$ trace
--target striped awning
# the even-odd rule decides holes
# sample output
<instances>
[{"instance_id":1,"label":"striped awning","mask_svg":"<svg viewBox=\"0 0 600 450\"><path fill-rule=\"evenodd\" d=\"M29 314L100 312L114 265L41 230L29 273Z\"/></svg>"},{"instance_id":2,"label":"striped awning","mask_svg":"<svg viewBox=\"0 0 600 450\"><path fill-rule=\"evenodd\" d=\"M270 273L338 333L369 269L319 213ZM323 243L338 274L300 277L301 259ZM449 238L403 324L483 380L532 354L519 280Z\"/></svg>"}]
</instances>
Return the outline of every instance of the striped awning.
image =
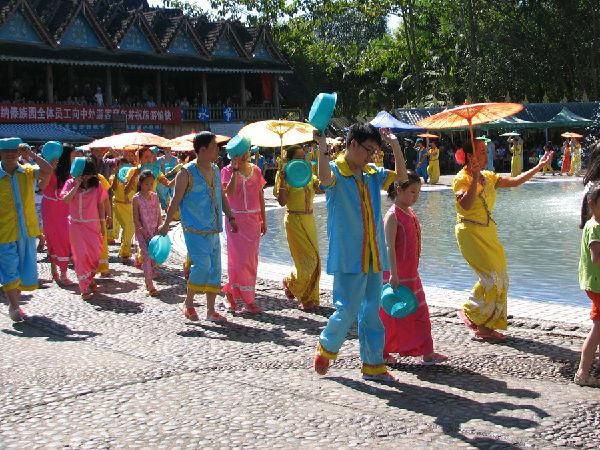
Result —
<instances>
[{"instance_id":1,"label":"striped awning","mask_svg":"<svg viewBox=\"0 0 600 450\"><path fill-rule=\"evenodd\" d=\"M86 143L92 140L90 137L77 133L59 125L43 123L37 123L35 124L0 124L0 138L19 137L25 141L30 142L46 142L52 140L74 143Z\"/></svg>"}]
</instances>

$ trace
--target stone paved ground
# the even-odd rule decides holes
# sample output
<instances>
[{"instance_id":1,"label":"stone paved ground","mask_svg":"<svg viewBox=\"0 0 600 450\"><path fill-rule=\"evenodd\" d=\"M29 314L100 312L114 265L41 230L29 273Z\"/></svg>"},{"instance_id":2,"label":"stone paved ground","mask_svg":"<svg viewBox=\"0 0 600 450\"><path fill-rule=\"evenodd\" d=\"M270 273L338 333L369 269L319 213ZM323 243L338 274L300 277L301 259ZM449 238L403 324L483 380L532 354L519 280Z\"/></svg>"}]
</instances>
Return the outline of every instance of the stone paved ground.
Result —
<instances>
[{"instance_id":1,"label":"stone paved ground","mask_svg":"<svg viewBox=\"0 0 600 450\"><path fill-rule=\"evenodd\" d=\"M231 316L228 325L186 322L178 308L185 290L180 271L181 255L175 255L160 272L157 285L163 291L160 300L145 296L141 271L115 262L113 249L114 279L100 279L100 294L90 302L83 302L74 289L64 290L49 282L49 265L43 260L39 266L46 287L26 297L24 307L30 316L24 324L13 325L6 315L6 304L0 305L0 379L0 448L91 448L351 448L355 447L428 449L433 448L600 448L600 390L570 384L578 361L578 353L589 324L581 310L557 309L556 305L520 305L511 321L510 340L505 346L474 342L454 314L462 293L425 288L431 307L434 335L438 349L450 355L449 363L436 367L422 367L409 357L393 368L401 382L390 386L361 380L356 330L352 331L329 375L321 379L310 368L317 337L332 311L328 283L324 283L323 305L317 313L301 313L283 295L276 282L282 269L262 264L258 300L265 312L255 317ZM557 318L552 322L543 322L530 317Z\"/></svg>"},{"instance_id":2,"label":"stone paved ground","mask_svg":"<svg viewBox=\"0 0 600 450\"><path fill-rule=\"evenodd\" d=\"M356 330L352 331L329 375L321 379L312 372L311 361L318 335L332 311L329 291L323 291L323 305L317 313L299 312L273 282L260 282L258 301L265 312L255 317L230 316L228 325L185 322L178 308L185 290L177 258L160 272L157 285L163 291L160 300L145 296L141 271L113 262L114 278L99 281L101 294L86 304L73 290L63 290L46 281L44 288L27 297L24 306L31 317L23 324L11 324L1 304L0 329L0 379L0 448L332 448L372 447L379 448L591 448L600 448L600 391L571 384L586 326L520 319L512 321L511 339L505 346L473 342L451 308L432 307L433 330L438 348L451 356L447 365L425 368L408 358L394 368L401 382L391 385L361 381ZM49 280L49 265L41 261L41 278Z\"/></svg>"}]
</instances>

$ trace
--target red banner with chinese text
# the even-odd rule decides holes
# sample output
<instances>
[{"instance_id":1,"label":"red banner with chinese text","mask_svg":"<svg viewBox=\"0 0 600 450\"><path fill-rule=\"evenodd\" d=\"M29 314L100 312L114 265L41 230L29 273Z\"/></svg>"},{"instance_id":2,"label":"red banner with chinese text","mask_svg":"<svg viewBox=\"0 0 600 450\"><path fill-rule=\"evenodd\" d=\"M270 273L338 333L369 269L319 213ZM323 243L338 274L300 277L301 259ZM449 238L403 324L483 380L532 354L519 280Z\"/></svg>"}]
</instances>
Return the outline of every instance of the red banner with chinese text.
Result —
<instances>
[{"instance_id":1,"label":"red banner with chinese text","mask_svg":"<svg viewBox=\"0 0 600 450\"><path fill-rule=\"evenodd\" d=\"M41 122L52 123L104 123L112 121L113 115L124 115L128 123L137 124L167 124L180 123L182 119L181 109L177 108L143 107L103 107L83 105L21 104L0 104L0 123L37 123Z\"/></svg>"}]
</instances>

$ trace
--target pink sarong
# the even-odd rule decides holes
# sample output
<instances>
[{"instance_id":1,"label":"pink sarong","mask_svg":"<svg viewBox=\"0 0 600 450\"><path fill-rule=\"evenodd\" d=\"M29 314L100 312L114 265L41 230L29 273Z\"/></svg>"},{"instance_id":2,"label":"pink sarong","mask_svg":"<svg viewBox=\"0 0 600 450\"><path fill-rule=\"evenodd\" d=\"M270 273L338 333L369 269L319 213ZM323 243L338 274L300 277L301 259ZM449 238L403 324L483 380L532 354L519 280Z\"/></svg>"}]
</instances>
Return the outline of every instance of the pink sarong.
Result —
<instances>
[{"instance_id":1,"label":"pink sarong","mask_svg":"<svg viewBox=\"0 0 600 450\"><path fill-rule=\"evenodd\" d=\"M429 311L418 270L421 248L421 233L419 221L412 209L407 212L393 205L387 214L395 214L398 224L395 245L397 270L401 285L405 286L412 290L418 301L418 308L415 313L404 318L398 319L389 315L380 308L380 317L385 329L384 357L394 352L402 356L419 356L428 355L433 352L433 344ZM384 279L389 281L389 272L384 274Z\"/></svg>"},{"instance_id":2,"label":"pink sarong","mask_svg":"<svg viewBox=\"0 0 600 450\"><path fill-rule=\"evenodd\" d=\"M228 265L228 283L223 287L223 291L232 295L235 300L241 300L248 305L255 302L255 289L257 274L259 247L262 221L261 214L261 192L266 183L259 168L252 164L252 172L247 178L239 172L234 175L239 177L234 195L226 195L239 229L238 233L233 233L230 226L226 226ZM221 178L224 190L234 174L230 164L222 169Z\"/></svg>"},{"instance_id":3,"label":"pink sarong","mask_svg":"<svg viewBox=\"0 0 600 450\"><path fill-rule=\"evenodd\" d=\"M52 173L48 186L44 190L41 205L41 209L44 237L45 235L48 256L53 263L57 265L62 272L66 271L70 260L71 252L68 225L69 206L64 202L60 198L58 190L56 173Z\"/></svg>"},{"instance_id":4,"label":"pink sarong","mask_svg":"<svg viewBox=\"0 0 600 450\"><path fill-rule=\"evenodd\" d=\"M142 227L135 232L136 237L142 257L142 267L146 279L151 279L155 277L154 263L149 256L148 251L148 246L151 239L157 234L159 222L161 217L159 197L156 193L151 191L148 199L144 198L139 192L134 196L133 201L138 207L139 221Z\"/></svg>"},{"instance_id":5,"label":"pink sarong","mask_svg":"<svg viewBox=\"0 0 600 450\"><path fill-rule=\"evenodd\" d=\"M97 271L102 250L103 242L100 225L99 206L107 197L106 191L99 186L85 191L79 190L69 203L69 229L72 257L80 288L82 293L88 292L89 287ZM65 184L60 195L63 197L70 191L74 184L74 180L70 179Z\"/></svg>"}]
</instances>

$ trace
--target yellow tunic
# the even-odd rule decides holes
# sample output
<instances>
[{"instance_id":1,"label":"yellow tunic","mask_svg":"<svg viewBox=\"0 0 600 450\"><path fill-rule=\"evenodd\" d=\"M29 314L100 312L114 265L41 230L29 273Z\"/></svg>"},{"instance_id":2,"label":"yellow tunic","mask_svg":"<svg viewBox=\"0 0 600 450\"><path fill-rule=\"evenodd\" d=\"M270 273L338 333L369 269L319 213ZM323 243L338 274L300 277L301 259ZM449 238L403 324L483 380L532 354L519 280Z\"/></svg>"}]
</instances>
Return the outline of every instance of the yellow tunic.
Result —
<instances>
[{"instance_id":1,"label":"yellow tunic","mask_svg":"<svg viewBox=\"0 0 600 450\"><path fill-rule=\"evenodd\" d=\"M581 146L578 142L574 147L572 153L572 158L571 165L569 173L569 175L578 175L581 169Z\"/></svg>"},{"instance_id":2,"label":"yellow tunic","mask_svg":"<svg viewBox=\"0 0 600 450\"><path fill-rule=\"evenodd\" d=\"M522 145L518 144L514 144L511 149L512 156L511 161L511 176L516 177L522 173Z\"/></svg>"},{"instance_id":3,"label":"yellow tunic","mask_svg":"<svg viewBox=\"0 0 600 450\"><path fill-rule=\"evenodd\" d=\"M122 228L121 243L119 257L128 259L131 255L131 249L135 228L133 220L133 215L132 200L137 190L133 189L126 195L125 192L125 184L118 179L114 181L113 204L113 231ZM118 238L118 230L117 235Z\"/></svg>"},{"instance_id":4,"label":"yellow tunic","mask_svg":"<svg viewBox=\"0 0 600 450\"><path fill-rule=\"evenodd\" d=\"M321 267L316 226L313 213L313 203L315 192L315 186L319 186L317 177L313 176L312 182L303 188L295 188L287 185L288 193L286 206L287 210L284 219L286 234L291 255L295 266L290 275L284 278L285 283L301 304L306 305L319 305L320 291L319 285L320 281ZM276 176L274 193L277 197L281 183L278 172Z\"/></svg>"},{"instance_id":5,"label":"yellow tunic","mask_svg":"<svg viewBox=\"0 0 600 450\"><path fill-rule=\"evenodd\" d=\"M476 273L479 278L473 289L469 298L463 306L463 310L472 322L493 329L507 329L507 297L509 282L506 259L504 249L498 238L496 224L492 217L492 213L496 199L496 186L500 176L490 171L483 171L482 175L485 180L485 186L478 185L478 194L470 210L464 210L456 199L457 221L455 229L456 237L460 251L467 262ZM466 192L471 184L472 178L464 168L458 173L453 182L452 188L455 194L459 192Z\"/></svg>"},{"instance_id":6,"label":"yellow tunic","mask_svg":"<svg viewBox=\"0 0 600 450\"><path fill-rule=\"evenodd\" d=\"M439 180L440 174L439 156L440 152L439 148L431 148L428 153L429 153L429 163L427 168L427 172L429 177L429 184L437 184Z\"/></svg>"},{"instance_id":7,"label":"yellow tunic","mask_svg":"<svg viewBox=\"0 0 600 450\"><path fill-rule=\"evenodd\" d=\"M105 221L101 223L101 230L103 238L103 244L98 267L97 272L103 274L110 272L109 266L108 253L108 232L106 223ZM111 186L108 180L102 175L98 174L100 185L108 194L109 189L110 191ZM101 218L102 220L105 218Z\"/></svg>"}]
</instances>

